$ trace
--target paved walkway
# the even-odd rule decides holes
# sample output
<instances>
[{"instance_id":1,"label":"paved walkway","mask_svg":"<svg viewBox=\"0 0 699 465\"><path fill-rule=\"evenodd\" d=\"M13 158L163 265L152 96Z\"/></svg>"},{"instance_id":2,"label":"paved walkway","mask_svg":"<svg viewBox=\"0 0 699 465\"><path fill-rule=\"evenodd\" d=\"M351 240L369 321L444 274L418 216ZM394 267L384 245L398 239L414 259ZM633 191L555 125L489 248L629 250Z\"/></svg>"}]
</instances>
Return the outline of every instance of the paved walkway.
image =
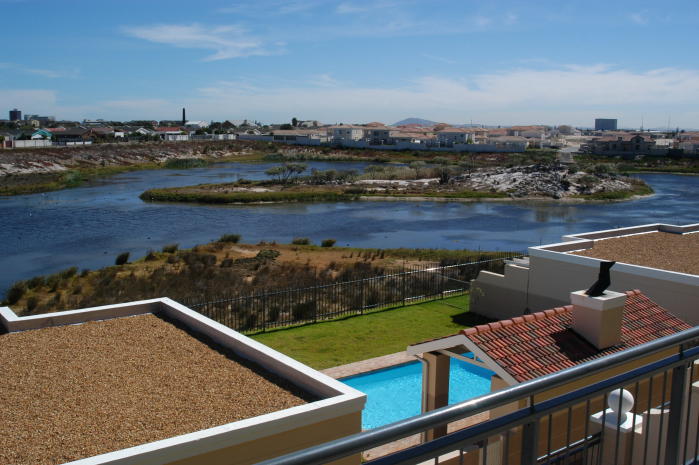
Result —
<instances>
[{"instance_id":1,"label":"paved walkway","mask_svg":"<svg viewBox=\"0 0 699 465\"><path fill-rule=\"evenodd\" d=\"M404 351L392 354L373 358L322 370L323 373L336 379L376 370L416 360L415 357L409 356Z\"/></svg>"}]
</instances>

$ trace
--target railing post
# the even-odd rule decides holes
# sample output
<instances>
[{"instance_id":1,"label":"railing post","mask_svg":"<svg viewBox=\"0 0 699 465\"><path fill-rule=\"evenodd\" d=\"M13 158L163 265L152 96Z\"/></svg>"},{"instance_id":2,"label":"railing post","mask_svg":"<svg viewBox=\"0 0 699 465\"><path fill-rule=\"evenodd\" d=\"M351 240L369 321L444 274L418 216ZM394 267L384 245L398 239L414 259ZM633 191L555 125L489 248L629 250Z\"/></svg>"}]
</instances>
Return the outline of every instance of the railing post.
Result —
<instances>
[{"instance_id":1,"label":"railing post","mask_svg":"<svg viewBox=\"0 0 699 465\"><path fill-rule=\"evenodd\" d=\"M674 368L672 372L672 378L670 402L670 409L668 423L665 460L665 465L678 465L681 456L680 449L684 417L686 413L686 392L687 372L688 370L686 365L681 365Z\"/></svg>"},{"instance_id":2,"label":"railing post","mask_svg":"<svg viewBox=\"0 0 699 465\"><path fill-rule=\"evenodd\" d=\"M538 418L530 422L523 425L521 452L521 459L520 463L523 465L535 465L537 461L537 454L539 434L539 422ZM529 402L533 402L532 398Z\"/></svg>"}]
</instances>

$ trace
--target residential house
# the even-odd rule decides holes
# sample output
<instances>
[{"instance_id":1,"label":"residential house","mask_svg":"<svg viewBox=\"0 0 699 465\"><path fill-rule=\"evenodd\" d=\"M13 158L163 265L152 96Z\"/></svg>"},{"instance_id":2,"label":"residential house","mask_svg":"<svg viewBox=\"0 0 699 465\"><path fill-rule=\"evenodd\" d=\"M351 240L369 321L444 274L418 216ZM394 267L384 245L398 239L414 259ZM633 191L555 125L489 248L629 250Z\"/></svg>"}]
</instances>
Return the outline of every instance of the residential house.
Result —
<instances>
[{"instance_id":1,"label":"residential house","mask_svg":"<svg viewBox=\"0 0 699 465\"><path fill-rule=\"evenodd\" d=\"M392 143L391 136L390 138L391 128L381 125L374 125L372 126L368 125L364 129L364 139L371 145L386 145Z\"/></svg>"},{"instance_id":2,"label":"residential house","mask_svg":"<svg viewBox=\"0 0 699 465\"><path fill-rule=\"evenodd\" d=\"M51 139L53 135L49 130L43 129L39 129L35 131L31 134L31 139Z\"/></svg>"},{"instance_id":3,"label":"residential house","mask_svg":"<svg viewBox=\"0 0 699 465\"><path fill-rule=\"evenodd\" d=\"M104 126L99 126L101 127L97 127L91 128L91 132L93 136L104 138L107 137L114 136L115 132L115 131L112 127Z\"/></svg>"},{"instance_id":4,"label":"residential house","mask_svg":"<svg viewBox=\"0 0 699 465\"><path fill-rule=\"evenodd\" d=\"M493 136L489 137L489 144L494 144L497 148L506 149L510 149L513 151L524 151L529 145L529 140L524 137L518 136L498 136L496 137Z\"/></svg>"},{"instance_id":5,"label":"residential house","mask_svg":"<svg viewBox=\"0 0 699 465\"><path fill-rule=\"evenodd\" d=\"M190 130L194 130L201 129L209 127L210 123L205 121L187 121L185 124L185 128Z\"/></svg>"},{"instance_id":6,"label":"residential house","mask_svg":"<svg viewBox=\"0 0 699 465\"><path fill-rule=\"evenodd\" d=\"M335 126L330 126L328 129L331 139L334 143L338 143L358 141L364 139L364 132L365 128L362 126L348 125L339 125Z\"/></svg>"},{"instance_id":7,"label":"residential house","mask_svg":"<svg viewBox=\"0 0 699 465\"><path fill-rule=\"evenodd\" d=\"M162 140L167 141L185 141L189 140L189 135L184 133L183 132L181 127L176 127L174 126L170 127L163 126L155 128L155 134L159 136Z\"/></svg>"},{"instance_id":8,"label":"residential house","mask_svg":"<svg viewBox=\"0 0 699 465\"><path fill-rule=\"evenodd\" d=\"M656 144L651 135L643 134L623 133L597 138L590 141L588 145L591 152L597 154L647 154L651 153Z\"/></svg>"},{"instance_id":9,"label":"residential house","mask_svg":"<svg viewBox=\"0 0 699 465\"><path fill-rule=\"evenodd\" d=\"M394 130L389 132L389 138L394 142L398 144L403 143L410 143L428 146L436 145L437 136L430 132L423 132L416 130L407 130Z\"/></svg>"},{"instance_id":10,"label":"residential house","mask_svg":"<svg viewBox=\"0 0 699 465\"><path fill-rule=\"evenodd\" d=\"M437 141L441 147L451 147L456 144L474 143L473 134L468 128L461 128L447 127L436 131Z\"/></svg>"},{"instance_id":11,"label":"residential house","mask_svg":"<svg viewBox=\"0 0 699 465\"><path fill-rule=\"evenodd\" d=\"M283 143L289 143L305 145L318 145L322 143L326 143L328 140L327 133L321 130L307 129L296 129L292 130L276 130L272 131L273 141Z\"/></svg>"},{"instance_id":12,"label":"residential house","mask_svg":"<svg viewBox=\"0 0 699 465\"><path fill-rule=\"evenodd\" d=\"M585 290L566 289L570 300L568 305L468 328L453 335L408 346L407 353L424 359L423 377L423 409L427 411L446 406L449 390L449 359L455 358L492 370L491 391L497 391L558 372L690 329L691 326L651 300L638 290L621 293L607 291L600 297L588 296ZM589 439L589 416L606 408L606 398L599 396L587 402L579 402L546 418L536 439L539 451L555 451ZM667 393L665 385L646 379L636 385L634 412L643 412L663 403ZM567 383L532 396L531 403L537 404L595 383L600 379L600 373L574 378ZM502 437L489 444L487 455L497 460L489 463L505 463L504 455L512 455L511 463L516 463L524 445L512 442L506 446ZM626 373L636 367L655 362L673 354L675 348L658 353L651 353L639 361L619 366L611 366L604 373L605 378ZM488 419L493 420L526 407L525 403L518 402L497 407L489 412ZM427 439L431 440L447 434L446 425L428 432ZM462 463L483 463L467 460L461 456ZM618 463L606 460L601 463Z\"/></svg>"},{"instance_id":13,"label":"residential house","mask_svg":"<svg viewBox=\"0 0 699 465\"><path fill-rule=\"evenodd\" d=\"M51 131L53 135L53 139L60 145L69 145L77 143L85 143L91 141L91 130L83 127L77 127L75 128L70 128L59 131Z\"/></svg>"}]
</instances>

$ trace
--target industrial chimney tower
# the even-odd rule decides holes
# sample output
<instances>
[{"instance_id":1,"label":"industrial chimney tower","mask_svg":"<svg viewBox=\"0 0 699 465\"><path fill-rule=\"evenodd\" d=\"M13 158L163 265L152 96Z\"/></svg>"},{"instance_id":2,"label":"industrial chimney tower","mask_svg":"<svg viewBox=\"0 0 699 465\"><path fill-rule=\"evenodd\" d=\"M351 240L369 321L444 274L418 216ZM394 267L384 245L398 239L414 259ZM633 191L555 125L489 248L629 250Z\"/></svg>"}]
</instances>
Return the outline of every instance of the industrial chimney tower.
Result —
<instances>
[{"instance_id":1,"label":"industrial chimney tower","mask_svg":"<svg viewBox=\"0 0 699 465\"><path fill-rule=\"evenodd\" d=\"M182 126L185 126L186 122L186 117L185 108L183 108L182 111Z\"/></svg>"}]
</instances>

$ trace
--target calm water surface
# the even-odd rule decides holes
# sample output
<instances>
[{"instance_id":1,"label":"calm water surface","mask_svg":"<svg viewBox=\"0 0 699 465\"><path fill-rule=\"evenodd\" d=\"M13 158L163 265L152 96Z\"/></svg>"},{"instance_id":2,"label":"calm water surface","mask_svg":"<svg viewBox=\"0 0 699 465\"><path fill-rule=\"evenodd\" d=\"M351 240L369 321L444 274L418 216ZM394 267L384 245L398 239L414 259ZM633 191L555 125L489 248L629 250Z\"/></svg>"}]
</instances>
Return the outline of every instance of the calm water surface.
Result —
<instances>
[{"instance_id":1,"label":"calm water surface","mask_svg":"<svg viewBox=\"0 0 699 465\"><path fill-rule=\"evenodd\" d=\"M177 242L183 248L213 240L225 233L240 233L246 242L271 241L288 242L295 236L309 237L315 242L328 238L337 239L339 245L384 248L394 247L461 248L496 250L525 250L528 246L557 241L564 234L653 222L686 223L699 221L699 177L667 175L641 175L657 192L653 197L629 202L598 204L509 203L407 202L356 202L242 206L214 206L144 203L137 196L148 188L230 181L242 178L265 179L264 171L275 164L243 164L225 163L199 169L146 171L121 174L86 187L43 194L0 198L0 292L4 292L12 282L74 266L92 269L112 264L118 252L130 251L133 257L141 257L150 249L158 250L165 244ZM308 166L319 169L364 169L365 163L311 162Z\"/></svg>"}]
</instances>

